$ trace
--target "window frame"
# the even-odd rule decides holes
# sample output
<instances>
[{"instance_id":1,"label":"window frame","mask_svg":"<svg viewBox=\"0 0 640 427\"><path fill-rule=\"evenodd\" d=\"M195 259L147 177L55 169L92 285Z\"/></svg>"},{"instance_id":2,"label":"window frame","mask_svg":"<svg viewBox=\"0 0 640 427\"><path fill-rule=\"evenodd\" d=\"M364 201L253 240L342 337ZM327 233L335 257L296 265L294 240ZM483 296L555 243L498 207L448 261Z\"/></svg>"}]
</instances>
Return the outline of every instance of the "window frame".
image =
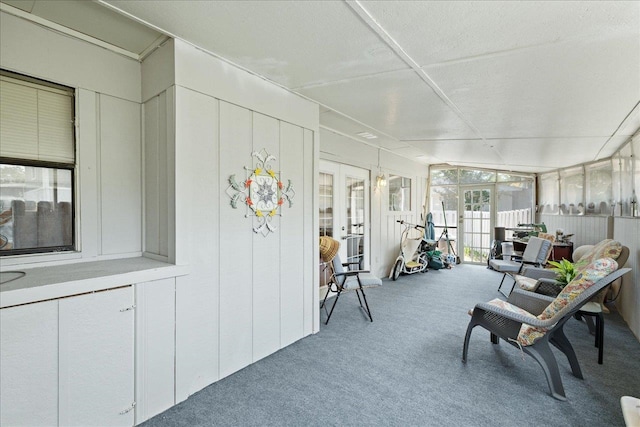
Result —
<instances>
[{"instance_id":1,"label":"window frame","mask_svg":"<svg viewBox=\"0 0 640 427\"><path fill-rule=\"evenodd\" d=\"M390 174L387 180L387 186L388 190L387 195L387 211L396 214L402 212L411 212L413 208L413 178L402 175L396 174ZM404 209L395 209L392 200L391 188L390 184L393 178L399 178L400 184L400 189L404 189L408 188L408 204L409 206ZM408 187L403 187L404 180L408 181L409 185ZM404 204L402 207L405 208Z\"/></svg>"},{"instance_id":2,"label":"window frame","mask_svg":"<svg viewBox=\"0 0 640 427\"><path fill-rule=\"evenodd\" d=\"M16 157L0 156L0 164L20 166L53 170L64 170L70 172L70 192L71 210L70 215L71 243L67 245L60 245L0 250L0 258L7 260L17 256L30 255L73 254L79 252L78 221L78 188L77 174L78 163L76 119L77 115L77 92L75 88L13 72L0 68L0 74L10 78L24 81L31 85L54 89L66 92L71 98L70 108L71 118L71 142L73 149L73 162L67 162L51 160L32 159Z\"/></svg>"}]
</instances>

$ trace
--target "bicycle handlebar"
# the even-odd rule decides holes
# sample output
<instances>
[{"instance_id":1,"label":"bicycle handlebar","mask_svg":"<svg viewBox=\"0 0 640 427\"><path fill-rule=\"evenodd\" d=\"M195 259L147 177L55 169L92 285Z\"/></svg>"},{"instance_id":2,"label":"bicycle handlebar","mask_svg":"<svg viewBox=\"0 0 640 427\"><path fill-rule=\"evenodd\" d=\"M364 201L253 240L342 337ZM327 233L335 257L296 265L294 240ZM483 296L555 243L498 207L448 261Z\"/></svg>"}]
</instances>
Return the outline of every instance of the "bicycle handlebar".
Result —
<instances>
[{"instance_id":1,"label":"bicycle handlebar","mask_svg":"<svg viewBox=\"0 0 640 427\"><path fill-rule=\"evenodd\" d=\"M421 225L418 224L414 224L407 222L403 220L397 220L395 221L401 224L401 225L405 224L408 226L412 226L416 228L420 228L424 229L425 227Z\"/></svg>"}]
</instances>

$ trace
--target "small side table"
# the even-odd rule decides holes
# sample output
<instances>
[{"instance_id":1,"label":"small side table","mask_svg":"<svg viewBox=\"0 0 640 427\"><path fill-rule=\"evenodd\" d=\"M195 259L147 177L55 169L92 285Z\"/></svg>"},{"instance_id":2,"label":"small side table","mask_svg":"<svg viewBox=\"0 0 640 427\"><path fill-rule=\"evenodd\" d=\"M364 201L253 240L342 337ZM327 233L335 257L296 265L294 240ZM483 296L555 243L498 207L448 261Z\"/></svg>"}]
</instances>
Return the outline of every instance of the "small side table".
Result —
<instances>
[{"instance_id":1,"label":"small side table","mask_svg":"<svg viewBox=\"0 0 640 427\"><path fill-rule=\"evenodd\" d=\"M570 261L572 261L573 245L573 241L568 243L553 243L553 250L552 255L550 259L554 261L560 261L563 259Z\"/></svg>"}]
</instances>

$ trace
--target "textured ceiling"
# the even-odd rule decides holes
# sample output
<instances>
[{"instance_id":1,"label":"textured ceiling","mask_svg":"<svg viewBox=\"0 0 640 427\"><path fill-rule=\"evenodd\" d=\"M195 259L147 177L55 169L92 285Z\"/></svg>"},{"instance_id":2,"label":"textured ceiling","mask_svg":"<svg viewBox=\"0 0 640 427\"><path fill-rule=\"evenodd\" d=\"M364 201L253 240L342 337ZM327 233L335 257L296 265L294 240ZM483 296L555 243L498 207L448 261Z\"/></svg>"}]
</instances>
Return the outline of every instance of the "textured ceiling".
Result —
<instances>
[{"instance_id":1,"label":"textured ceiling","mask_svg":"<svg viewBox=\"0 0 640 427\"><path fill-rule=\"evenodd\" d=\"M442 163L538 172L595 160L609 156L640 127L640 2L546 1L537 2L415 1L162 1L104 0L85 9L104 6L105 13L122 12L163 32L185 40L322 104L320 122L323 127L424 163ZM32 13L47 9L46 18L90 34L79 11L66 21L53 10L75 2L11 1L7 3L35 4ZM101 16L100 39L117 39L124 32L117 23L109 35L111 18ZM130 36L131 50L139 52L149 38ZM364 140L356 134L366 131L380 136L376 139Z\"/></svg>"}]
</instances>

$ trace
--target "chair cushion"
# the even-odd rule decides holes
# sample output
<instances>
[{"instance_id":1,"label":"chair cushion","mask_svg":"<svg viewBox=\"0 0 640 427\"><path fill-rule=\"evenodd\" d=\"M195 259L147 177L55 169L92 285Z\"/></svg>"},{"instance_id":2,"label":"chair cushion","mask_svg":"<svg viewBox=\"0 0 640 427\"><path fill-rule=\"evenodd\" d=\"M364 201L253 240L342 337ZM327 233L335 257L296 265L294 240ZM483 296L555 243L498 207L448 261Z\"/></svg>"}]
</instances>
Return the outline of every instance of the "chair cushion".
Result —
<instances>
[{"instance_id":1,"label":"chair cushion","mask_svg":"<svg viewBox=\"0 0 640 427\"><path fill-rule=\"evenodd\" d=\"M519 288L520 288L527 291L531 291L531 292L535 290L537 286L538 280L534 278L527 277L522 275L516 275L515 274L514 279Z\"/></svg>"},{"instance_id":2,"label":"chair cushion","mask_svg":"<svg viewBox=\"0 0 640 427\"><path fill-rule=\"evenodd\" d=\"M508 260L491 259L489 263L492 268L497 271L502 272L518 272L522 266L522 262L506 261Z\"/></svg>"},{"instance_id":3,"label":"chair cushion","mask_svg":"<svg viewBox=\"0 0 640 427\"><path fill-rule=\"evenodd\" d=\"M598 281L617 269L618 267L617 263L611 258L603 258L594 261L583 269L560 293L545 309L541 314L537 316L540 320L550 319L559 314L573 302L579 295ZM534 327L529 325L523 324L518 335L518 340L523 346L532 345L547 332L547 328Z\"/></svg>"},{"instance_id":4,"label":"chair cushion","mask_svg":"<svg viewBox=\"0 0 640 427\"><path fill-rule=\"evenodd\" d=\"M363 287L373 287L382 285L382 280L370 273L359 273L360 282ZM348 276L342 289L348 290L359 289L359 284L356 276Z\"/></svg>"},{"instance_id":5,"label":"chair cushion","mask_svg":"<svg viewBox=\"0 0 640 427\"><path fill-rule=\"evenodd\" d=\"M543 264L546 264L549 259L553 249L553 244L554 242L555 244L556 236L552 234L544 233L541 232L537 234L539 238L547 240L551 242L551 245L550 245L545 257Z\"/></svg>"},{"instance_id":6,"label":"chair cushion","mask_svg":"<svg viewBox=\"0 0 640 427\"><path fill-rule=\"evenodd\" d=\"M591 252L595 246L596 245L582 245L576 248L575 248L572 254L572 259L574 263L578 262L581 258Z\"/></svg>"},{"instance_id":7,"label":"chair cushion","mask_svg":"<svg viewBox=\"0 0 640 427\"><path fill-rule=\"evenodd\" d=\"M498 298L488 301L488 304L507 310L511 312L530 317L534 318L535 316L523 309Z\"/></svg>"},{"instance_id":8,"label":"chair cushion","mask_svg":"<svg viewBox=\"0 0 640 427\"><path fill-rule=\"evenodd\" d=\"M523 261L529 263L544 264L548 253L552 247L552 242L546 239L542 239L537 237L530 237L528 241L527 245L523 254Z\"/></svg>"},{"instance_id":9,"label":"chair cushion","mask_svg":"<svg viewBox=\"0 0 640 427\"><path fill-rule=\"evenodd\" d=\"M609 258L616 260L620 255L622 251L622 247L621 243L615 240L609 239L605 239L594 246L591 251L590 251L577 261L582 265L585 266L591 263L596 260L603 258Z\"/></svg>"}]
</instances>

